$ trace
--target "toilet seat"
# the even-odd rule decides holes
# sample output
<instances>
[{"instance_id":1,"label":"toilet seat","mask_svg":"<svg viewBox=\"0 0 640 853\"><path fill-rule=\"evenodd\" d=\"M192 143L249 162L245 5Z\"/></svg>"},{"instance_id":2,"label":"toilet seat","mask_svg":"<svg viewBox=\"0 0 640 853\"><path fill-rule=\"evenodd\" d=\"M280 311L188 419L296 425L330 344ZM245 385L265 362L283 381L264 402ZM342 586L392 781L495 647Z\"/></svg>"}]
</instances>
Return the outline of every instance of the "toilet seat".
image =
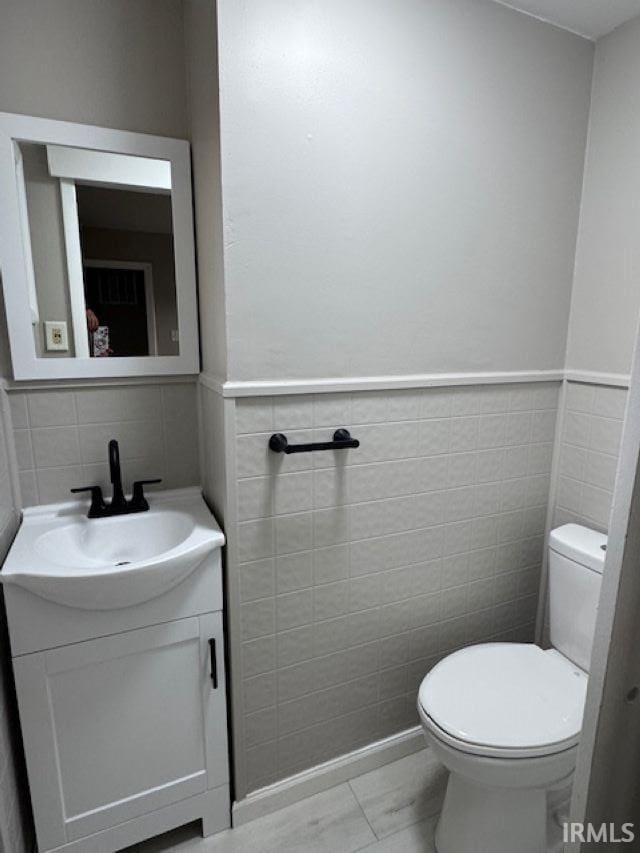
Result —
<instances>
[{"instance_id":1,"label":"toilet seat","mask_svg":"<svg viewBox=\"0 0 640 853\"><path fill-rule=\"evenodd\" d=\"M454 748L475 755L499 758L523 758L550 755L568 750L577 745L580 735L588 675L553 649L546 652L533 644L491 643L465 648L448 656L435 666L424 679L419 690L418 709L423 722L435 737Z\"/></svg>"},{"instance_id":2,"label":"toilet seat","mask_svg":"<svg viewBox=\"0 0 640 853\"><path fill-rule=\"evenodd\" d=\"M421 722L432 738L461 753L479 758L502 759L508 761L532 759L538 758L543 759L557 755L559 756L572 750L576 750L579 742L579 735L564 741L537 747L510 748L494 747L463 741L454 737L439 727L435 721L426 714L420 705L418 711Z\"/></svg>"}]
</instances>

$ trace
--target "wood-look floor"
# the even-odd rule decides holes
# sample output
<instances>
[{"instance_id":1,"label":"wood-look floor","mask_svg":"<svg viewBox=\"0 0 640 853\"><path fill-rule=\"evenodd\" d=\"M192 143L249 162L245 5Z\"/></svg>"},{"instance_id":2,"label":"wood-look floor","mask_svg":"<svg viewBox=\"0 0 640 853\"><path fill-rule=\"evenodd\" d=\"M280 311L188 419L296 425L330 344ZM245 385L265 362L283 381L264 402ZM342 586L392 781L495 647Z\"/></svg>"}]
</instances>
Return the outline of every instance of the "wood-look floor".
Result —
<instances>
[{"instance_id":1,"label":"wood-look floor","mask_svg":"<svg viewBox=\"0 0 640 853\"><path fill-rule=\"evenodd\" d=\"M435 853L434 833L446 786L447 772L433 757L428 748L418 752L242 826L205 839L200 836L200 824L193 824L147 842L128 848L126 853L357 853ZM561 850L559 830L551 818L549 822L550 851Z\"/></svg>"}]
</instances>

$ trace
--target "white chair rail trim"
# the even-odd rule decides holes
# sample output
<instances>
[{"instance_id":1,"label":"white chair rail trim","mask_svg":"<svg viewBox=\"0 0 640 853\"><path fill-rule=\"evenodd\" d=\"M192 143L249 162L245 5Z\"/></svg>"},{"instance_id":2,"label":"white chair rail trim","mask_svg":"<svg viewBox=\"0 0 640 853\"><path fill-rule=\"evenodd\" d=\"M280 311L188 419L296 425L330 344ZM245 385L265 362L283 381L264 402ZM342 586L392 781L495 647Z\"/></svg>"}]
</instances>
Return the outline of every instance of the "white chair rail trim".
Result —
<instances>
[{"instance_id":1,"label":"white chair rail trim","mask_svg":"<svg viewBox=\"0 0 640 853\"><path fill-rule=\"evenodd\" d=\"M227 381L207 372L200 374L199 380L202 385L224 397L237 398L259 396L294 395L316 393L357 392L361 391L411 389L434 387L448 387L497 384L570 381L618 387L629 387L629 375L558 369L556 370L451 373L357 377L280 380Z\"/></svg>"}]
</instances>

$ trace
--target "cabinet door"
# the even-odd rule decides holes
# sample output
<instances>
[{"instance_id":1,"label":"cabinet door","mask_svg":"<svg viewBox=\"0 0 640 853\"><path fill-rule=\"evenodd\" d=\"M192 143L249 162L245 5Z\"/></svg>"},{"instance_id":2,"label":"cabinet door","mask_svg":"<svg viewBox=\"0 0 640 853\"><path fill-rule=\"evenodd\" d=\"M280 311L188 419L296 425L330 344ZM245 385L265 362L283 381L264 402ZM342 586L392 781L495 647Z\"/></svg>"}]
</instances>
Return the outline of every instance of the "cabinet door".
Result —
<instances>
[{"instance_id":1,"label":"cabinet door","mask_svg":"<svg viewBox=\"0 0 640 853\"><path fill-rule=\"evenodd\" d=\"M207 614L21 657L14 660L20 711L38 838L40 849L53 848L207 790L209 786L209 765L222 759L213 734L221 724L226 728L223 681L219 681L221 689L214 691L210 676L210 638L220 626L218 614ZM216 637L220 678L222 675L222 634Z\"/></svg>"}]
</instances>

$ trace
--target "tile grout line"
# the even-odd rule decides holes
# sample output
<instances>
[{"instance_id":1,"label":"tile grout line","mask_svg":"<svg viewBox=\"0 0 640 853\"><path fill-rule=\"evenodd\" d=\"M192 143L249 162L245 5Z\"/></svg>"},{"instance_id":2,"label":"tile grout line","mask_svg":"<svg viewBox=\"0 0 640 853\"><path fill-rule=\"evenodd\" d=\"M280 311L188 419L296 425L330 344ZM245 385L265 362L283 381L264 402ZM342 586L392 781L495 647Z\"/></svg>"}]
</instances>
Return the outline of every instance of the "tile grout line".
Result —
<instances>
[{"instance_id":1,"label":"tile grout line","mask_svg":"<svg viewBox=\"0 0 640 853\"><path fill-rule=\"evenodd\" d=\"M382 839L380 839L371 823L355 790L351 784L352 780L348 779L346 782L363 816L375 839L371 844L375 844ZM361 848L359 848L353 853L357 853L357 850L365 850L372 846L370 843Z\"/></svg>"}]
</instances>

